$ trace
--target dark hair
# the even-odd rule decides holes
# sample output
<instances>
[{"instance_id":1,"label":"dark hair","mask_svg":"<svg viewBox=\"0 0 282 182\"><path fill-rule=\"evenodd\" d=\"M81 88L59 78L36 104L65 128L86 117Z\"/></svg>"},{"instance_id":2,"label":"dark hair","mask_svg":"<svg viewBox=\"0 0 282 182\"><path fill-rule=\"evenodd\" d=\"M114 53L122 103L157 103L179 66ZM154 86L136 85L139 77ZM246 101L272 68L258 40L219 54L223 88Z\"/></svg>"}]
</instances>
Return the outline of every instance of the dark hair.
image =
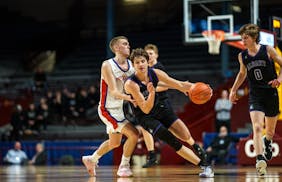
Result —
<instances>
[{"instance_id":1,"label":"dark hair","mask_svg":"<svg viewBox=\"0 0 282 182\"><path fill-rule=\"evenodd\" d=\"M130 54L130 59L132 62L133 63L134 63L134 59L137 57L143 56L148 61L149 60L149 56L145 50L141 48L136 48L138 49L133 49L131 55Z\"/></svg>"},{"instance_id":2,"label":"dark hair","mask_svg":"<svg viewBox=\"0 0 282 182\"><path fill-rule=\"evenodd\" d=\"M256 40L256 43L259 43L260 39L259 38L260 29L259 26L258 26L254 24L246 24L244 25L240 28L239 33L242 37L243 34L245 34L251 37Z\"/></svg>"}]
</instances>

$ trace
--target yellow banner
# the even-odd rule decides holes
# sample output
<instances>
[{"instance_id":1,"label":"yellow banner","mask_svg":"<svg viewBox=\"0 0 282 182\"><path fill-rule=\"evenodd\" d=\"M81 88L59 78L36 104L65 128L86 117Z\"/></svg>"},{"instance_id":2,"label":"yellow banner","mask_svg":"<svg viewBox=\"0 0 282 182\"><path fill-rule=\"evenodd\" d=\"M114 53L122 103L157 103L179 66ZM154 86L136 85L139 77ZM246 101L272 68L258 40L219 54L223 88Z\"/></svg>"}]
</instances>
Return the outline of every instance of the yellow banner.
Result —
<instances>
[{"instance_id":1,"label":"yellow banner","mask_svg":"<svg viewBox=\"0 0 282 182\"><path fill-rule=\"evenodd\" d=\"M281 113L282 111L282 87L281 84L278 88L279 102L279 109ZM277 74L278 76L279 74L280 66L276 63L275 62L275 67ZM282 53L280 49L278 48L280 47L276 47L276 50L279 55L282 56ZM278 119L282 121L282 114L280 114Z\"/></svg>"}]
</instances>

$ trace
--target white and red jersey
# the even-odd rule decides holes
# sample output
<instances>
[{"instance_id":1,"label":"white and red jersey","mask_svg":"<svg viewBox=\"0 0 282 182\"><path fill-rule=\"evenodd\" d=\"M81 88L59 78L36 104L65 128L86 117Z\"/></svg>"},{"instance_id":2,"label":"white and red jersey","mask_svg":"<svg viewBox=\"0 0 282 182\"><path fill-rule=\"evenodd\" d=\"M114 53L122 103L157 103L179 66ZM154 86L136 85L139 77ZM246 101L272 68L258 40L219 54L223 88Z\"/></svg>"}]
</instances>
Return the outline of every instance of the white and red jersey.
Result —
<instances>
[{"instance_id":1,"label":"white and red jersey","mask_svg":"<svg viewBox=\"0 0 282 182\"><path fill-rule=\"evenodd\" d=\"M100 92L99 113L100 116L102 120L108 120L104 123L108 124L109 121L112 124L119 122L121 122L125 119L123 111L123 100L121 99L117 99L109 93L108 86L104 79L102 75L101 74ZM106 60L111 66L112 71L116 81L117 90L124 94L124 83L127 78L131 75L134 74L135 71L130 60L127 60L128 65L128 69L127 70L123 70L113 58L111 59Z\"/></svg>"}]
</instances>

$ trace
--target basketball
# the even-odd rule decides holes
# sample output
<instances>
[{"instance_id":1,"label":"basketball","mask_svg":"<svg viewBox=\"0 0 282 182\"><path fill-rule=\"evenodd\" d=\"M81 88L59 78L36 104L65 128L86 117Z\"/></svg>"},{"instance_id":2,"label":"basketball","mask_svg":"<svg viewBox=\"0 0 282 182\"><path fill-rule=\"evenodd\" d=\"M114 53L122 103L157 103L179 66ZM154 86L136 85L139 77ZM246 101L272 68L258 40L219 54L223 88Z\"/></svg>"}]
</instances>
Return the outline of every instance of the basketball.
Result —
<instances>
[{"instance_id":1,"label":"basketball","mask_svg":"<svg viewBox=\"0 0 282 182\"><path fill-rule=\"evenodd\" d=\"M202 82L196 82L191 88L188 93L189 96L192 102L196 104L203 104L210 100L212 96L213 92L211 87L209 85Z\"/></svg>"}]
</instances>

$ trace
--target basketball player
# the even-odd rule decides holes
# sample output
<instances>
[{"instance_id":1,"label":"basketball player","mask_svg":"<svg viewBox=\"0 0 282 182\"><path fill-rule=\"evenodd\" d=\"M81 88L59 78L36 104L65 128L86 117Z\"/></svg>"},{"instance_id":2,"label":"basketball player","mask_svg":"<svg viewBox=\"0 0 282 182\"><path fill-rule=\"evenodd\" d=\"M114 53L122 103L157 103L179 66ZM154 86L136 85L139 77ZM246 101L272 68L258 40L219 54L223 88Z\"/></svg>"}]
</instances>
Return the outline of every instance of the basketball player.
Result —
<instances>
[{"instance_id":1,"label":"basketball player","mask_svg":"<svg viewBox=\"0 0 282 182\"><path fill-rule=\"evenodd\" d=\"M193 83L187 82L181 82L170 77L164 72L158 69L153 69L148 67L148 63L149 57L146 51L140 48L133 50L133 51L130 57L136 72L126 81L124 86L126 93L130 94L136 102L137 107L134 107L134 113L136 118L141 126L155 136L169 144L180 156L194 164L203 167L204 171L199 175L202 177L213 177L214 175L213 171L210 166L207 165L205 158L201 159L191 150L185 146L181 144L181 142L177 140L175 136L182 139L187 135L187 141L193 140L190 133L185 133L179 129L180 126L185 127L184 122L175 122L179 119L175 115L159 97L155 92L155 87L157 87L159 81L163 83L170 88L174 88L184 93L186 93L191 87ZM178 127L173 127L173 125L181 125Z\"/></svg>"},{"instance_id":2,"label":"basketball player","mask_svg":"<svg viewBox=\"0 0 282 182\"><path fill-rule=\"evenodd\" d=\"M99 115L101 119L106 125L109 138L108 140L104 141L94 153L93 155L87 156L83 156L82 160L88 171L91 176L96 176L95 167L97 164L99 159L105 154L111 150L117 147L121 144L122 136L125 135L127 139L123 147L123 153L120 165L118 170L117 175L121 177L125 177L132 176L132 172L130 168L130 158L134 150L138 137L138 132L136 128L127 120L125 118L123 110L123 100L126 100L130 102L134 102L133 101L130 96L123 93L123 87L125 79L134 73L134 69L131 62L127 58L130 53L130 48L129 43L127 38L123 36L119 36L113 38L110 42L110 47L112 51L116 56L103 62L101 70L101 92L99 105L98 110Z\"/></svg>"},{"instance_id":3,"label":"basketball player","mask_svg":"<svg viewBox=\"0 0 282 182\"><path fill-rule=\"evenodd\" d=\"M196 152L198 156L204 160L206 160L207 155L206 155L205 151L200 148L199 145L196 144L194 140L190 134L189 130L183 122L183 121L176 116L170 103L167 92L165 92L169 89L166 87L157 86L156 91L157 91L159 100L165 105L170 115L174 117L174 121L173 119L169 124L168 122L168 127L169 131L173 133L178 138L192 146ZM149 152L149 154L147 162L143 167L149 167L155 164L157 159L154 150L154 141L152 135L149 134L148 131L140 127L143 134L145 143L147 148ZM163 65L157 60L159 55L158 52L158 48L156 45L152 44L147 44L144 49L148 53L149 57L148 63L149 67L159 69L163 71L165 71L165 69Z\"/></svg>"},{"instance_id":4,"label":"basketball player","mask_svg":"<svg viewBox=\"0 0 282 182\"><path fill-rule=\"evenodd\" d=\"M231 90L229 100L235 104L237 100L236 93L238 89L245 79L247 77L250 90L249 93L249 107L250 115L253 127L253 134L254 146L256 154L256 168L259 175L262 176L266 173L266 169L267 165L266 161L272 159L272 139L274 135L279 111L278 95L276 87L278 87L282 80L282 69L280 69L280 75L277 77L274 66L274 61L278 63L282 67L282 59L273 47L259 44L259 36L260 28L254 24L247 24L240 27L239 33L245 46L247 49L238 54L238 59L241 66ZM266 135L262 138L262 132L265 120Z\"/></svg>"},{"instance_id":5,"label":"basketball player","mask_svg":"<svg viewBox=\"0 0 282 182\"><path fill-rule=\"evenodd\" d=\"M146 147L148 151L148 154L147 161L143 166L143 168L145 168L153 166L157 164L158 163L157 158L157 156L154 147L154 141L153 137L149 132L139 125L137 125L136 128L140 131L141 131L143 136ZM149 67L154 68L156 68L165 71L165 69L163 65L157 60L158 58L158 49L156 45L152 44L147 44L144 49L148 54L149 55L149 59L148 61ZM168 102L168 96L166 92L167 88L165 87L157 87L158 94L160 99L164 101L164 103Z\"/></svg>"}]
</instances>

